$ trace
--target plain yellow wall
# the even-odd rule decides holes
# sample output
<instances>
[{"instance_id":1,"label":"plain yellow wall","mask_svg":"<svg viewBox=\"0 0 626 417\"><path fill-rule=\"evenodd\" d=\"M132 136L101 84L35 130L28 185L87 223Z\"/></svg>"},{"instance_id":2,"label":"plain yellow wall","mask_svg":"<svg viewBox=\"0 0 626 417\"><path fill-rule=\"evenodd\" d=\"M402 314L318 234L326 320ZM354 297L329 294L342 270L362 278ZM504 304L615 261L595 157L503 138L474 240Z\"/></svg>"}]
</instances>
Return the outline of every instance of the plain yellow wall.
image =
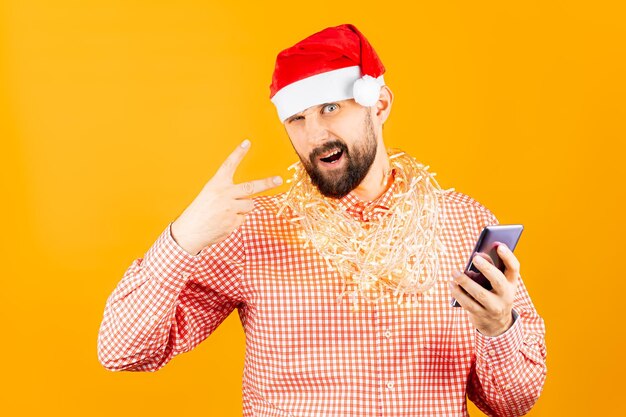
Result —
<instances>
[{"instance_id":1,"label":"plain yellow wall","mask_svg":"<svg viewBox=\"0 0 626 417\"><path fill-rule=\"evenodd\" d=\"M467 193L491 209L502 223L524 223L525 230L516 252L527 287L547 326L548 374L545 390L530 416L626 416L626 404L620 400L625 389L624 278L624 150L626 110L625 13L621 2L528 1L520 2L485 1L379 2L364 1L278 2L6 0L0 4L0 116L3 228L1 387L2 415L107 416L240 415L244 336L235 314L194 351L177 357L158 373L111 373L97 362L96 341L105 301L133 259L142 257L161 231L185 209L224 158L245 137L254 145L237 175L238 180L282 174L296 158L268 96L274 58L280 50L325 27L351 22L365 33L387 67L386 80L396 97L385 131L386 144L406 150L431 167L441 185Z\"/></svg>"}]
</instances>

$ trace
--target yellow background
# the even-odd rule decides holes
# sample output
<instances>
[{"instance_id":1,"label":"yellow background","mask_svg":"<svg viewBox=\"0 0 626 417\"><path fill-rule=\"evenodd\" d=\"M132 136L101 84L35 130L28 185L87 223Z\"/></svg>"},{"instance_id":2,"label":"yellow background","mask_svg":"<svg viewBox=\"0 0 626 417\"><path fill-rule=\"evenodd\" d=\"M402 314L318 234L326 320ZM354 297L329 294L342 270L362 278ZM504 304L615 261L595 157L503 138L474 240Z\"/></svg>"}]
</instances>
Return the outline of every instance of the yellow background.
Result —
<instances>
[{"instance_id":1,"label":"yellow background","mask_svg":"<svg viewBox=\"0 0 626 417\"><path fill-rule=\"evenodd\" d=\"M177 357L158 373L112 373L99 366L95 343L106 299L133 259L141 257L163 229L185 209L224 158L244 137L252 139L252 148L237 174L237 180L284 174L296 156L267 96L274 60L278 51L325 27L351 22L364 31L388 69L385 78L397 97L385 131L386 143L410 152L437 173L440 184L471 195L492 210L502 223L522 223L526 226L516 253L531 297L547 324L548 380L531 416L626 416L625 390L624 277L624 142L626 130L625 12L621 2L526 1L514 2L489 1L375 2L367 1L275 2L6 0L0 4L0 122L2 181L2 272L1 415L107 416L240 415L244 336L236 315L232 315L213 335L192 352ZM471 405L471 415L482 415Z\"/></svg>"}]
</instances>

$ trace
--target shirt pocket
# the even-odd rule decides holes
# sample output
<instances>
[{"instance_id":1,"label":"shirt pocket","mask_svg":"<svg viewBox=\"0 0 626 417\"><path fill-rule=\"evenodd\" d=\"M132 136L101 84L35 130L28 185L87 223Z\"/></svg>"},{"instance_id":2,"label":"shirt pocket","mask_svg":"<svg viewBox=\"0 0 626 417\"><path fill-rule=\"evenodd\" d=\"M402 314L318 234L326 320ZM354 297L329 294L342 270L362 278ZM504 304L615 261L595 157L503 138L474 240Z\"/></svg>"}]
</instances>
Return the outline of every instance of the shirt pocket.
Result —
<instances>
[{"instance_id":1,"label":"shirt pocket","mask_svg":"<svg viewBox=\"0 0 626 417\"><path fill-rule=\"evenodd\" d=\"M336 354L326 348L312 346L309 344L304 344L299 346L284 346L280 348L280 353L275 355L276 360L273 363L273 368L278 378L282 381L290 386L293 390L301 390L311 386L322 384L326 387L337 386L341 386L344 384L343 377L343 367L335 366L331 362L331 358L336 358Z\"/></svg>"},{"instance_id":2,"label":"shirt pocket","mask_svg":"<svg viewBox=\"0 0 626 417\"><path fill-rule=\"evenodd\" d=\"M468 362L471 358L473 351L471 344L466 340L462 340L456 337L452 339L437 334L423 337L418 344L417 348L420 350L421 356L428 360L442 362L456 363L461 362Z\"/></svg>"},{"instance_id":3,"label":"shirt pocket","mask_svg":"<svg viewBox=\"0 0 626 417\"><path fill-rule=\"evenodd\" d=\"M414 346L417 356L425 366L440 367L446 367L451 365L464 367L469 365L474 354L474 342L472 333L473 329L463 318L462 312L454 310L452 314L438 321L436 325L426 326L424 322L421 323L421 329L419 337Z\"/></svg>"}]
</instances>

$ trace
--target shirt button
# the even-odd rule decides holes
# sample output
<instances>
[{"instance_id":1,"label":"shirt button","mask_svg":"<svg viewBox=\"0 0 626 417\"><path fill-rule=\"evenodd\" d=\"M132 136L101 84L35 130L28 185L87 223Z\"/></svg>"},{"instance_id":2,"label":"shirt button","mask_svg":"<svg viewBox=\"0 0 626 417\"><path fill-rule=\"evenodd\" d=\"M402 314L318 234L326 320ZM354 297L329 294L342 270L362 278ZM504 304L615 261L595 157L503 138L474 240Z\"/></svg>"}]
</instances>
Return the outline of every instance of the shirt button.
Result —
<instances>
[{"instance_id":1,"label":"shirt button","mask_svg":"<svg viewBox=\"0 0 626 417\"><path fill-rule=\"evenodd\" d=\"M151 321L154 322L158 321L158 317L156 315L152 315L150 318Z\"/></svg>"},{"instance_id":2,"label":"shirt button","mask_svg":"<svg viewBox=\"0 0 626 417\"><path fill-rule=\"evenodd\" d=\"M181 274L183 278L188 278L190 274L189 272L184 272Z\"/></svg>"},{"instance_id":3,"label":"shirt button","mask_svg":"<svg viewBox=\"0 0 626 417\"><path fill-rule=\"evenodd\" d=\"M529 344L537 344L539 341L539 337L533 333L526 338L526 343Z\"/></svg>"},{"instance_id":4,"label":"shirt button","mask_svg":"<svg viewBox=\"0 0 626 417\"><path fill-rule=\"evenodd\" d=\"M394 383L392 382L388 382L386 385L388 389L393 389L394 385Z\"/></svg>"},{"instance_id":5,"label":"shirt button","mask_svg":"<svg viewBox=\"0 0 626 417\"><path fill-rule=\"evenodd\" d=\"M392 331L388 330L384 333L384 335L388 340L391 336L391 332Z\"/></svg>"},{"instance_id":6,"label":"shirt button","mask_svg":"<svg viewBox=\"0 0 626 417\"><path fill-rule=\"evenodd\" d=\"M510 384L506 384L503 388L507 390L510 390L512 388L512 384L508 383Z\"/></svg>"},{"instance_id":7,"label":"shirt button","mask_svg":"<svg viewBox=\"0 0 626 417\"><path fill-rule=\"evenodd\" d=\"M490 349L488 352L489 355L491 356L495 356L496 353L494 349Z\"/></svg>"}]
</instances>

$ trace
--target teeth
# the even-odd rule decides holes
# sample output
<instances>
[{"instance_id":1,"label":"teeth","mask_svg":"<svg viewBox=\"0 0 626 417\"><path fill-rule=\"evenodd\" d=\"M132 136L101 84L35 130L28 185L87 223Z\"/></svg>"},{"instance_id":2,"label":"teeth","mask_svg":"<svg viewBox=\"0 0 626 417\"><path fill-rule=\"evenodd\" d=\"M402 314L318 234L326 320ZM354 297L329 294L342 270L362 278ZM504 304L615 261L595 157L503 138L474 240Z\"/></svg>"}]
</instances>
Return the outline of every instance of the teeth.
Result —
<instances>
[{"instance_id":1,"label":"teeth","mask_svg":"<svg viewBox=\"0 0 626 417\"><path fill-rule=\"evenodd\" d=\"M327 158L336 154L340 152L340 150L338 149L332 152L327 155L326 155L321 158Z\"/></svg>"}]
</instances>

